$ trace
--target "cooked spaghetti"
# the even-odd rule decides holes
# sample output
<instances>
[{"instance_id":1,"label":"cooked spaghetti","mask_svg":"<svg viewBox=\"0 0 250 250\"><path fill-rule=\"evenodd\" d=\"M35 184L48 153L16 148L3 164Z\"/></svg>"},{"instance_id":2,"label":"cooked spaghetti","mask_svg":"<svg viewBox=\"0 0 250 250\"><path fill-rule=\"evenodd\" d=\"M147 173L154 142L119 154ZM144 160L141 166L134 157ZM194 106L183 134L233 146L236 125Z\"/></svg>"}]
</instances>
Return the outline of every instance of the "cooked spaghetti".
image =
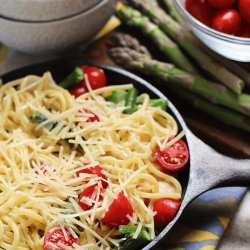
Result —
<instances>
[{"instance_id":1,"label":"cooked spaghetti","mask_svg":"<svg viewBox=\"0 0 250 250\"><path fill-rule=\"evenodd\" d=\"M181 187L177 179L160 170L151 160L152 152L156 146L164 147L169 143L168 139L176 136L178 131L176 122L166 111L149 106L149 98L148 94L142 94L143 100L137 111L131 114L123 114L124 104L115 104L106 100L114 90L129 89L132 85L124 85L110 86L89 92L76 99L71 96L68 91L56 85L49 72L40 77L31 75L5 84L0 88L0 243L0 248L8 250L43 249L45 235L52 227L61 226L63 231L68 230L75 238L79 238L79 242L74 244L74 249L110 249L121 244L124 240L117 228L111 228L100 222L109 206L121 191L128 198L133 208L133 215L129 217L129 225L138 225L137 236L142 225L148 228L151 239L155 238L153 203L155 199L166 197L181 199ZM83 210L79 205L78 198L79 194L83 189L95 185L95 196L82 198L81 202L92 208ZM97 165L102 167L105 178L85 172L77 174L83 170ZM38 123L32 121L31 116L38 111L45 119ZM100 184L100 180L107 183L104 194ZM90 122L94 112L98 117L98 121ZM62 246L62 249L73 249L69 246ZM78 112L83 109L87 112ZM98 199L102 194L102 200Z\"/></svg>"}]
</instances>

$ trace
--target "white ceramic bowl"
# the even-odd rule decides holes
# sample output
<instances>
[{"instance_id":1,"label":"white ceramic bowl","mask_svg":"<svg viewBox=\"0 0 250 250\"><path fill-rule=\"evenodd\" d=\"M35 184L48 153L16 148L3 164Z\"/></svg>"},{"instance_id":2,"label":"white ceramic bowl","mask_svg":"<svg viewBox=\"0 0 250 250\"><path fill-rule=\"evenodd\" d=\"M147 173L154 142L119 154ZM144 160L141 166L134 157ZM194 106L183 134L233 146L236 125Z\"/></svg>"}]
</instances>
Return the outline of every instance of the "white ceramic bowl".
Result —
<instances>
[{"instance_id":1,"label":"white ceramic bowl","mask_svg":"<svg viewBox=\"0 0 250 250\"><path fill-rule=\"evenodd\" d=\"M27 21L46 21L57 20L63 18L69 17L80 13L87 10L92 7L101 2L103 0L0 0L0 16L10 19L14 20Z\"/></svg>"},{"instance_id":2,"label":"white ceramic bowl","mask_svg":"<svg viewBox=\"0 0 250 250\"><path fill-rule=\"evenodd\" d=\"M242 62L250 62L250 38L243 38L225 34L210 28L202 23L196 19L190 14L187 12L184 6L184 0L174 0L177 9L181 15L185 22L198 38L211 49L221 55L230 59Z\"/></svg>"},{"instance_id":3,"label":"white ceramic bowl","mask_svg":"<svg viewBox=\"0 0 250 250\"><path fill-rule=\"evenodd\" d=\"M45 22L33 22L15 21L3 18L0 18L0 36L1 42L17 50L28 53L54 53L68 49L83 43L91 39L104 25L112 14L114 12L117 0L103 0L92 8L82 13L68 18L55 21Z\"/></svg>"}]
</instances>

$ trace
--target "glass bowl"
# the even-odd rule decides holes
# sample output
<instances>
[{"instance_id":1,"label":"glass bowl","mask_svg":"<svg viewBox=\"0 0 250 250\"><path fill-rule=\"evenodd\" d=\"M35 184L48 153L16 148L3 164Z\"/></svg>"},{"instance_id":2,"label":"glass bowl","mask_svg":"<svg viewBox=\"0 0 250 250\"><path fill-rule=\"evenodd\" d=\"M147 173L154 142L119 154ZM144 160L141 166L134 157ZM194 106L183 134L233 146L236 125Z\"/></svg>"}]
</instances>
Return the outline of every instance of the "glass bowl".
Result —
<instances>
[{"instance_id":1,"label":"glass bowl","mask_svg":"<svg viewBox=\"0 0 250 250\"><path fill-rule=\"evenodd\" d=\"M225 57L236 61L245 62L250 62L250 38L245 38L229 35L222 33L210 28L199 21L186 11L184 4L186 2L183 0L174 0L175 5L178 11L183 19L187 25L200 40L211 49L221 55Z\"/></svg>"}]
</instances>

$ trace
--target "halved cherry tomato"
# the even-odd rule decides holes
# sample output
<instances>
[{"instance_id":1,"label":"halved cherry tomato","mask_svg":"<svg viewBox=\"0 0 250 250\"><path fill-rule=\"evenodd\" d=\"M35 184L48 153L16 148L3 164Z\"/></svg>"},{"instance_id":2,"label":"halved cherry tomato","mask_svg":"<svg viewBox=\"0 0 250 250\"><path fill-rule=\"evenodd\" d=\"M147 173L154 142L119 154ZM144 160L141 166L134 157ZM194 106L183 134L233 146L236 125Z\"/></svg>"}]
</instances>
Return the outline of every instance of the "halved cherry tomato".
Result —
<instances>
[{"instance_id":1,"label":"halved cherry tomato","mask_svg":"<svg viewBox=\"0 0 250 250\"><path fill-rule=\"evenodd\" d=\"M88 168L83 169L76 172L76 175L79 177L81 173L84 173L96 175L102 178L101 183L103 188L107 188L108 184L106 180L107 180L107 178L105 174L103 173L103 169L99 166L98 165Z\"/></svg>"},{"instance_id":2,"label":"halved cherry tomato","mask_svg":"<svg viewBox=\"0 0 250 250\"><path fill-rule=\"evenodd\" d=\"M207 0L210 5L216 8L226 8L231 6L237 1L235 0Z\"/></svg>"},{"instance_id":3,"label":"halved cherry tomato","mask_svg":"<svg viewBox=\"0 0 250 250\"><path fill-rule=\"evenodd\" d=\"M100 193L99 198L98 196L97 198L98 190L98 185L92 185L82 190L78 197L78 203L81 208L85 211L90 209L94 206L94 202L90 204L81 200L83 197L91 199L95 201L97 200L98 202L103 200L103 196L104 190L103 188L100 189ZM98 198L98 200L96 199Z\"/></svg>"},{"instance_id":4,"label":"halved cherry tomato","mask_svg":"<svg viewBox=\"0 0 250 250\"><path fill-rule=\"evenodd\" d=\"M180 139L171 146L162 151L158 148L156 154L156 159L158 163L159 163L161 167L169 171L177 171L184 167L187 163L189 158L189 152L186 143L182 140Z\"/></svg>"},{"instance_id":5,"label":"halved cherry tomato","mask_svg":"<svg viewBox=\"0 0 250 250\"><path fill-rule=\"evenodd\" d=\"M111 204L108 210L102 219L102 223L110 227L117 227L120 225L127 225L130 221L128 217L128 216L132 216L134 211L129 201L126 197L126 196L121 193L119 193L117 197Z\"/></svg>"},{"instance_id":6,"label":"halved cherry tomato","mask_svg":"<svg viewBox=\"0 0 250 250\"><path fill-rule=\"evenodd\" d=\"M244 19L249 23L250 23L250 0L239 0L239 5L238 3L239 10Z\"/></svg>"},{"instance_id":7,"label":"halved cherry tomato","mask_svg":"<svg viewBox=\"0 0 250 250\"><path fill-rule=\"evenodd\" d=\"M201 0L187 0L185 3L186 8L187 10L190 14L201 22L208 26L212 25L211 24L212 17L215 10L214 9L211 5L209 5L207 1Z\"/></svg>"},{"instance_id":8,"label":"halved cherry tomato","mask_svg":"<svg viewBox=\"0 0 250 250\"><path fill-rule=\"evenodd\" d=\"M70 88L69 93L70 91L71 95L75 96L76 99L78 96L85 94L84 93L88 92L86 87L82 86L82 84L81 83L78 83L74 84L74 86Z\"/></svg>"},{"instance_id":9,"label":"halved cherry tomato","mask_svg":"<svg viewBox=\"0 0 250 250\"><path fill-rule=\"evenodd\" d=\"M154 202L153 211L154 211L158 213L154 216L154 221L157 228L161 229L168 225L168 223L172 220L179 208L181 203L180 202L180 201L170 198L163 198L159 199Z\"/></svg>"},{"instance_id":10,"label":"halved cherry tomato","mask_svg":"<svg viewBox=\"0 0 250 250\"><path fill-rule=\"evenodd\" d=\"M74 243L79 244L80 243L79 238L74 238L74 237L66 227L65 230L65 231L67 235L67 240L60 225L49 230L46 234L44 238L44 250L64 250L65 248L61 246L62 244L67 246L71 246L72 247Z\"/></svg>"},{"instance_id":11,"label":"halved cherry tomato","mask_svg":"<svg viewBox=\"0 0 250 250\"><path fill-rule=\"evenodd\" d=\"M242 19L239 13L236 9L231 9L224 9L216 13L212 21L212 28L216 30L227 34L234 35L240 30L242 22Z\"/></svg>"},{"instance_id":12,"label":"halved cherry tomato","mask_svg":"<svg viewBox=\"0 0 250 250\"><path fill-rule=\"evenodd\" d=\"M99 121L99 118L95 113L88 109L83 108L79 110L79 113L83 113L82 114L86 113L92 115L85 121L88 122L94 122Z\"/></svg>"}]
</instances>

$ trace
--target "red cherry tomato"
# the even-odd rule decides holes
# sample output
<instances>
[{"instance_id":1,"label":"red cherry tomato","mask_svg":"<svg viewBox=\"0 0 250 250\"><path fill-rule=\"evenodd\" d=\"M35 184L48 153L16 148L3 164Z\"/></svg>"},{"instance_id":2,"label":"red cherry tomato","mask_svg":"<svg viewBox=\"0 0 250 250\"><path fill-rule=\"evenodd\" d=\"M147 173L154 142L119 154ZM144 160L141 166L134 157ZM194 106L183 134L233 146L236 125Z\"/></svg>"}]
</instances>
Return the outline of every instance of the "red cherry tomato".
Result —
<instances>
[{"instance_id":1,"label":"red cherry tomato","mask_svg":"<svg viewBox=\"0 0 250 250\"><path fill-rule=\"evenodd\" d=\"M84 173L96 175L102 178L104 180L101 180L102 186L103 188L107 188L108 184L106 180L107 180L107 178L105 174L103 174L103 170L100 166L96 165L98 166L95 166L88 168L83 169L76 172L76 175L79 177L81 173Z\"/></svg>"},{"instance_id":2,"label":"red cherry tomato","mask_svg":"<svg viewBox=\"0 0 250 250\"><path fill-rule=\"evenodd\" d=\"M241 27L242 19L238 11L234 9L225 9L216 13L212 21L212 28L216 30L227 34L234 35L239 31Z\"/></svg>"},{"instance_id":3,"label":"red cherry tomato","mask_svg":"<svg viewBox=\"0 0 250 250\"><path fill-rule=\"evenodd\" d=\"M88 122L94 122L99 121L99 118L95 113L88 109L83 108L79 110L79 113L86 113L92 115L85 121ZM76 126L78 124L77 122Z\"/></svg>"},{"instance_id":4,"label":"red cherry tomato","mask_svg":"<svg viewBox=\"0 0 250 250\"><path fill-rule=\"evenodd\" d=\"M239 0L238 6L239 8L239 10L244 19L249 23L250 23L250 0Z\"/></svg>"},{"instance_id":5,"label":"red cherry tomato","mask_svg":"<svg viewBox=\"0 0 250 250\"><path fill-rule=\"evenodd\" d=\"M180 140L176 142L171 146L162 151L159 148L156 153L156 159L162 168L164 168L169 171L177 171L184 167L187 163L189 158L189 154L188 149L186 143L182 140Z\"/></svg>"},{"instance_id":6,"label":"red cherry tomato","mask_svg":"<svg viewBox=\"0 0 250 250\"><path fill-rule=\"evenodd\" d=\"M105 87L107 82L106 76L104 72L101 68L94 66L89 66L83 65L81 67L84 73L85 77L87 77L87 78L92 89L96 89L98 88ZM69 91L70 91L71 95L77 97L87 92L88 92L86 84L86 79L83 80L83 81L76 83L71 87Z\"/></svg>"},{"instance_id":7,"label":"red cherry tomato","mask_svg":"<svg viewBox=\"0 0 250 250\"><path fill-rule=\"evenodd\" d=\"M207 0L210 5L216 8L227 8L233 5L236 1L237 0Z\"/></svg>"},{"instance_id":8,"label":"red cherry tomato","mask_svg":"<svg viewBox=\"0 0 250 250\"><path fill-rule=\"evenodd\" d=\"M201 22L208 26L212 25L211 24L211 20L214 12L215 11L213 7L208 4L207 1L201 0L187 0L185 3L186 8L187 10L190 14Z\"/></svg>"},{"instance_id":9,"label":"red cherry tomato","mask_svg":"<svg viewBox=\"0 0 250 250\"><path fill-rule=\"evenodd\" d=\"M74 84L73 87L71 87L69 91L71 95L75 96L75 98L79 97L81 95L86 94L84 93L88 92L86 87L82 86L82 84L80 83L76 83L78 84Z\"/></svg>"},{"instance_id":10,"label":"red cherry tomato","mask_svg":"<svg viewBox=\"0 0 250 250\"><path fill-rule=\"evenodd\" d=\"M61 246L62 244L67 246L71 246L72 247L74 243L79 244L80 243L79 238L74 238L74 237L66 227L65 230L67 236L66 238L61 227L59 226L51 229L47 232L44 238L44 250L64 250L65 248Z\"/></svg>"},{"instance_id":11,"label":"red cherry tomato","mask_svg":"<svg viewBox=\"0 0 250 250\"><path fill-rule=\"evenodd\" d=\"M91 209L93 207L95 203L94 202L90 204L90 203L86 201L82 201L82 199L83 197L91 199L95 201L98 199L98 201L102 201L103 200L103 196L104 190L103 188L100 189L100 193L99 197L97 197L98 191L98 186L96 185L92 185L82 190L78 197L78 203L81 208L85 211Z\"/></svg>"},{"instance_id":12,"label":"red cherry tomato","mask_svg":"<svg viewBox=\"0 0 250 250\"><path fill-rule=\"evenodd\" d=\"M87 75L88 80L92 89L96 89L98 88L105 87L107 82L106 77L106 76L103 70L95 66L84 66L80 67L82 68L85 75ZM85 80L83 84L86 84Z\"/></svg>"},{"instance_id":13,"label":"red cherry tomato","mask_svg":"<svg viewBox=\"0 0 250 250\"><path fill-rule=\"evenodd\" d=\"M241 29L237 35L241 37L250 38L250 24L244 24Z\"/></svg>"},{"instance_id":14,"label":"red cherry tomato","mask_svg":"<svg viewBox=\"0 0 250 250\"><path fill-rule=\"evenodd\" d=\"M181 203L180 202L180 201L170 198L163 198L156 200L153 207L153 211L157 212L157 213L154 217L154 221L157 228L161 229L168 225L168 223L172 220L179 208Z\"/></svg>"},{"instance_id":15,"label":"red cherry tomato","mask_svg":"<svg viewBox=\"0 0 250 250\"><path fill-rule=\"evenodd\" d=\"M119 193L117 197L111 204L108 210L102 219L102 223L110 227L117 227L120 225L127 225L130 221L128 217L128 216L132 216L134 211L128 199L121 193Z\"/></svg>"}]
</instances>

